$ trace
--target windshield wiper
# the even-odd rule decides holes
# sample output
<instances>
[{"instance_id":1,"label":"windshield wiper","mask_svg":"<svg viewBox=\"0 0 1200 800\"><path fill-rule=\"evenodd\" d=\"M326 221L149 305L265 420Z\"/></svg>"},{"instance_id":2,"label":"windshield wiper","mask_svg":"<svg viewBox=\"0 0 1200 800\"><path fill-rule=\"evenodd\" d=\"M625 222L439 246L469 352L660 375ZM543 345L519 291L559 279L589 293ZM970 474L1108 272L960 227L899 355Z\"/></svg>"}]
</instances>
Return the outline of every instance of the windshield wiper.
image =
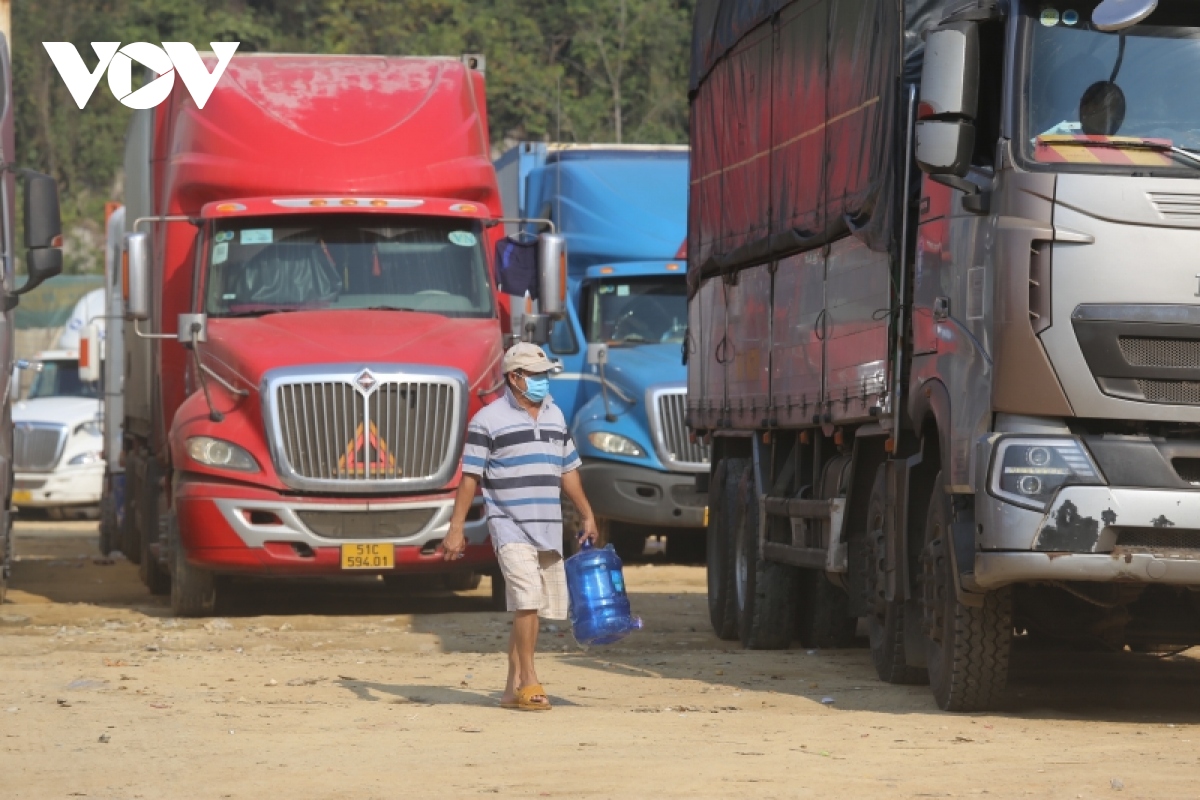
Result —
<instances>
[{"instance_id":1,"label":"windshield wiper","mask_svg":"<svg viewBox=\"0 0 1200 800\"><path fill-rule=\"evenodd\" d=\"M266 309L257 309L237 312L231 311L217 315L213 315L214 317L229 318L235 318L256 317L271 314L297 312L307 309L299 308L270 308Z\"/></svg>"},{"instance_id":2,"label":"windshield wiper","mask_svg":"<svg viewBox=\"0 0 1200 800\"><path fill-rule=\"evenodd\" d=\"M388 305L367 306L365 310L394 311L414 312L418 310L414 308Z\"/></svg>"},{"instance_id":3,"label":"windshield wiper","mask_svg":"<svg viewBox=\"0 0 1200 800\"><path fill-rule=\"evenodd\" d=\"M1168 153L1184 160L1192 167L1200 169L1200 155L1175 145L1170 139L1149 139L1137 137L1113 137L1102 139L1077 138L1072 135L1052 135L1036 136L1037 142L1049 145L1106 148L1114 149L1145 150L1162 153Z\"/></svg>"}]
</instances>

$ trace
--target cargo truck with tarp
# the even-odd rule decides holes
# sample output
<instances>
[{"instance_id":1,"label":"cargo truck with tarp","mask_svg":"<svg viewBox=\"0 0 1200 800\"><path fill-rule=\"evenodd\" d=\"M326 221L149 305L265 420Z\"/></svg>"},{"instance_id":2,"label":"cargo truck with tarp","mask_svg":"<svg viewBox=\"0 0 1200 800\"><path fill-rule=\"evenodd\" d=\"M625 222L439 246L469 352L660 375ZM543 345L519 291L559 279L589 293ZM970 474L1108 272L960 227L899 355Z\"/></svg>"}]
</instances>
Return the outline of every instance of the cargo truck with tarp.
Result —
<instances>
[{"instance_id":1,"label":"cargo truck with tarp","mask_svg":"<svg viewBox=\"0 0 1200 800\"><path fill-rule=\"evenodd\" d=\"M846 644L864 617L876 670L886 682L929 683L941 708L966 711L1001 703L1015 635L1107 648L1160 649L1200 643L1200 290L1190 256L1200 244L1200 97L1179 82L1200 67L1200 20L1192 4L1170 0L907 2L875 0L702 0L696 9L690 82L692 160L689 219L688 424L712 446L708 574L711 620L718 634L754 648Z\"/></svg>"},{"instance_id":2,"label":"cargo truck with tarp","mask_svg":"<svg viewBox=\"0 0 1200 800\"><path fill-rule=\"evenodd\" d=\"M179 84L158 108L135 114L126 144L122 454L124 493L120 550L138 561L150 591L169 594L178 615L212 614L231 577L368 575L401 582L411 574L445 574L448 588L469 588L495 567L480 497L467 517L465 558L447 563L438 547L449 526L467 419L502 394L502 308L490 275L501 207L489 146L482 57L412 58L254 54L234 56L202 109ZM545 262L557 267L560 254L548 247Z\"/></svg>"}]
</instances>

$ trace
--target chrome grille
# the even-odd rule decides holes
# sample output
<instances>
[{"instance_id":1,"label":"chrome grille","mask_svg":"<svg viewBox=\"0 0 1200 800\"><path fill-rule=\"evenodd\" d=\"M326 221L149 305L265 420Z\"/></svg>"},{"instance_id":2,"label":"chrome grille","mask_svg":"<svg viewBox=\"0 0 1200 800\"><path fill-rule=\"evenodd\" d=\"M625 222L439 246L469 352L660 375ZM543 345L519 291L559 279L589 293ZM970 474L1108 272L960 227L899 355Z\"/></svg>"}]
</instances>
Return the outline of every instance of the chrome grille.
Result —
<instances>
[{"instance_id":1,"label":"chrome grille","mask_svg":"<svg viewBox=\"0 0 1200 800\"><path fill-rule=\"evenodd\" d=\"M686 390L659 391L652 405L651 424L656 445L661 459L668 468L675 468L691 471L706 469L709 461L709 447L691 439L686 423Z\"/></svg>"},{"instance_id":2,"label":"chrome grille","mask_svg":"<svg viewBox=\"0 0 1200 800\"><path fill-rule=\"evenodd\" d=\"M1126 362L1132 366L1158 367L1200 368L1200 340L1147 337L1134 337L1120 336L1119 347Z\"/></svg>"},{"instance_id":3,"label":"chrome grille","mask_svg":"<svg viewBox=\"0 0 1200 800\"><path fill-rule=\"evenodd\" d=\"M67 427L61 424L29 422L19 422L14 424L14 470L25 472L48 472L54 469L57 465L66 441Z\"/></svg>"},{"instance_id":4,"label":"chrome grille","mask_svg":"<svg viewBox=\"0 0 1200 800\"><path fill-rule=\"evenodd\" d=\"M377 511L342 511L302 510L297 512L298 517L312 532L321 537L335 539L391 539L412 536L424 529L436 513L436 508L418 508L414 509L397 509Z\"/></svg>"},{"instance_id":5,"label":"chrome grille","mask_svg":"<svg viewBox=\"0 0 1200 800\"><path fill-rule=\"evenodd\" d=\"M463 437L465 396L462 379L448 370L432 374L410 375L391 366L334 375L306 375L282 370L267 379L276 439L275 454L283 481L301 489L355 491L421 490L441 487L454 473Z\"/></svg>"},{"instance_id":6,"label":"chrome grille","mask_svg":"<svg viewBox=\"0 0 1200 800\"><path fill-rule=\"evenodd\" d=\"M1149 402L1173 404L1200 405L1200 382L1192 381L1158 380L1137 379L1136 382L1144 398Z\"/></svg>"}]
</instances>

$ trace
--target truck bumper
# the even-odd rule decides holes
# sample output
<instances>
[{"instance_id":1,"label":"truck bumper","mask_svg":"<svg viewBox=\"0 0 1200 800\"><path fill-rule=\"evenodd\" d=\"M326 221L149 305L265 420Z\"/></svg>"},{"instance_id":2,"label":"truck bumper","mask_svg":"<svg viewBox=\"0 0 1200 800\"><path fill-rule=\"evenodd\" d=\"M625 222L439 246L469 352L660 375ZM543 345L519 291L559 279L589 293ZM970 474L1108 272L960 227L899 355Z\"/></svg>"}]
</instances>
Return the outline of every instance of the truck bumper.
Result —
<instances>
[{"instance_id":1,"label":"truck bumper","mask_svg":"<svg viewBox=\"0 0 1200 800\"><path fill-rule=\"evenodd\" d=\"M495 559L483 514L482 499L476 501L466 524L467 552L462 559L446 563L436 547L447 533L454 500L453 493L411 498L302 498L286 496L262 488L181 480L175 500L181 540L190 564L224 574L288 575L293 576L347 574L432 574L468 571L488 572L495 568ZM341 567L341 545L357 543L391 543L395 545L395 568L379 570L354 570L344 573Z\"/></svg>"},{"instance_id":2,"label":"truck bumper","mask_svg":"<svg viewBox=\"0 0 1200 800\"><path fill-rule=\"evenodd\" d=\"M974 581L980 588L991 589L1014 583L1034 581L1059 581L1128 582L1200 586L1200 492L1193 491L1093 486L1072 486L1061 490L1046 513L1023 510L989 496L983 501L985 516L983 542L1009 546L1003 549L984 549L976 553Z\"/></svg>"},{"instance_id":3,"label":"truck bumper","mask_svg":"<svg viewBox=\"0 0 1200 800\"><path fill-rule=\"evenodd\" d=\"M707 497L695 491L695 474L667 473L646 468L611 462L587 459L579 470L585 493L597 516L618 521L654 527L704 527Z\"/></svg>"},{"instance_id":4,"label":"truck bumper","mask_svg":"<svg viewBox=\"0 0 1200 800\"><path fill-rule=\"evenodd\" d=\"M19 507L47 508L65 506L97 505L100 499L105 467L103 461L95 464L75 467L63 467L48 473L26 473L18 472L14 474L13 503Z\"/></svg>"}]
</instances>

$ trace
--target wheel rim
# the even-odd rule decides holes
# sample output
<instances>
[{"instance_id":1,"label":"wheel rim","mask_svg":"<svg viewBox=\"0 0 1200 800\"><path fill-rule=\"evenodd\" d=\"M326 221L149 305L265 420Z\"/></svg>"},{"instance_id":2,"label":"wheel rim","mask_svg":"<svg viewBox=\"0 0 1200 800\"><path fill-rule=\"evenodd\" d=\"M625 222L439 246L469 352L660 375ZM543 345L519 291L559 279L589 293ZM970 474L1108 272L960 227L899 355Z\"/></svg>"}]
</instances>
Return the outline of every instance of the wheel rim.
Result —
<instances>
[{"instance_id":1,"label":"wheel rim","mask_svg":"<svg viewBox=\"0 0 1200 800\"><path fill-rule=\"evenodd\" d=\"M744 544L744 526L740 526L736 552L736 559L735 580L738 606L739 610L745 608L748 578L748 564Z\"/></svg>"}]
</instances>

